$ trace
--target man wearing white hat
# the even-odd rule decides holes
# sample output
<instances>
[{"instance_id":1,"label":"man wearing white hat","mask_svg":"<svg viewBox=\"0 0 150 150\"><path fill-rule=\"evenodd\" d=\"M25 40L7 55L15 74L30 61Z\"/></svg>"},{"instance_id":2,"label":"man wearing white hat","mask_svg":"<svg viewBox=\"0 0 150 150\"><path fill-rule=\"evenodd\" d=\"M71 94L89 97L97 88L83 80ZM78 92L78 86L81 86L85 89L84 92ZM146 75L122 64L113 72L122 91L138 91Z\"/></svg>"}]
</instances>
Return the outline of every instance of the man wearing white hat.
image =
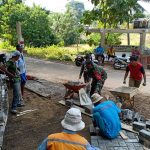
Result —
<instances>
[{"instance_id":1,"label":"man wearing white hat","mask_svg":"<svg viewBox=\"0 0 150 150\"><path fill-rule=\"evenodd\" d=\"M121 111L113 101L109 100L104 100L106 99L102 97L98 94L96 93L92 95L92 101L95 107L94 106L93 113L93 120L94 126L100 127L99 128L100 132L102 135L103 136L110 139L116 138L118 136L119 132L121 129L121 125L119 115L121 112Z\"/></svg>"},{"instance_id":2,"label":"man wearing white hat","mask_svg":"<svg viewBox=\"0 0 150 150\"><path fill-rule=\"evenodd\" d=\"M49 135L42 143L38 148L38 150L100 150L97 148L95 148L91 146L85 138L77 134L76 135L76 131L80 131L81 130L85 127L85 123L82 120L81 113L79 109L75 108L72 108L67 111L65 116L61 123L61 124L64 129L64 131L60 133L57 133Z\"/></svg>"}]
</instances>

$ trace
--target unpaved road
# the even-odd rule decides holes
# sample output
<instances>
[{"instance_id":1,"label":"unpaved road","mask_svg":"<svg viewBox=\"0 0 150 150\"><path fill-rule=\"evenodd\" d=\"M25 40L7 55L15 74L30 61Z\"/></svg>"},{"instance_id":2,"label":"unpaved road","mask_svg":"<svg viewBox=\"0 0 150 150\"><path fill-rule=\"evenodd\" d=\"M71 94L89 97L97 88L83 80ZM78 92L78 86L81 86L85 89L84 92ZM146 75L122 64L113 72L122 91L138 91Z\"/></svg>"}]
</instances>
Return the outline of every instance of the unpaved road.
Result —
<instances>
[{"instance_id":1,"label":"unpaved road","mask_svg":"<svg viewBox=\"0 0 150 150\"><path fill-rule=\"evenodd\" d=\"M80 71L80 67L77 67L73 65L70 65L59 63L48 61L41 60L27 57L26 60L28 73L39 78L41 78L49 81L58 82L64 80L78 80L79 73ZM106 66L105 68L108 74L108 78L105 83L105 87L111 88L115 88L123 85L123 79L125 71L123 70L115 70L111 67ZM149 90L150 88L150 70L146 70L147 78L147 86L145 87L141 86L141 91L144 93L148 93L150 94Z\"/></svg>"}]
</instances>

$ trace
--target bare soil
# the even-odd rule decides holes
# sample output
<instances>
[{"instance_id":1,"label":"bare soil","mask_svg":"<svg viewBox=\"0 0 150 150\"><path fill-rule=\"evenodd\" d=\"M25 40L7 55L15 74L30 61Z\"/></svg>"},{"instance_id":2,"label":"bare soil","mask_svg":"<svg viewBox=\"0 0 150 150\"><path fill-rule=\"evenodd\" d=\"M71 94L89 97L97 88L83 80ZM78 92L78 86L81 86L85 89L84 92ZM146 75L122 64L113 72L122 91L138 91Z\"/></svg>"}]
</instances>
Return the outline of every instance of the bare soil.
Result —
<instances>
[{"instance_id":1,"label":"bare soil","mask_svg":"<svg viewBox=\"0 0 150 150\"><path fill-rule=\"evenodd\" d=\"M14 116L16 115L9 114L8 122L7 125L4 138L4 142L3 149L6 150L36 150L38 146L42 141L45 138L50 134L53 133L60 132L63 130L60 123L63 118L65 113L68 109L68 108L59 104L58 103L59 100L62 100L65 92L64 86L60 85L60 88L56 90L55 94L51 95L51 97L47 98L45 98L41 97L36 94L27 90L26 89L24 98L26 106L17 110L21 111L31 109L37 109L37 111L31 112L22 116L18 117ZM135 109L147 118L150 118L150 114L149 110L150 106L150 96L146 95L142 95L140 94L136 96L135 101ZM86 128L82 131L79 133L83 136L87 138L86 139L90 141L89 128L89 124L91 124L91 118L87 116L83 115L83 119L86 124ZM105 95L105 94L112 96L108 91L108 89L104 89L102 94ZM9 95L10 102L11 104L12 93L11 95L11 91Z\"/></svg>"}]
</instances>

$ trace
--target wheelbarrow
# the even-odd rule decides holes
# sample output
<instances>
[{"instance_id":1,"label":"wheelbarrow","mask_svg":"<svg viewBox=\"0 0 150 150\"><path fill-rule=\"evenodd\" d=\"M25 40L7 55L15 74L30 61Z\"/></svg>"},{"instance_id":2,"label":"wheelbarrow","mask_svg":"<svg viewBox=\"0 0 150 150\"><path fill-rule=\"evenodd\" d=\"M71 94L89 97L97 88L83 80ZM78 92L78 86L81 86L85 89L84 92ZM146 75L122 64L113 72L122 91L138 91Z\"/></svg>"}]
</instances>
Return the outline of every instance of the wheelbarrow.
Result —
<instances>
[{"instance_id":1,"label":"wheelbarrow","mask_svg":"<svg viewBox=\"0 0 150 150\"><path fill-rule=\"evenodd\" d=\"M82 88L85 88L86 86L87 85L83 83L78 81L69 81L65 83L62 84L65 86L66 90L65 97L63 98L68 99L74 98L73 97L75 93L79 94L79 90Z\"/></svg>"}]
</instances>

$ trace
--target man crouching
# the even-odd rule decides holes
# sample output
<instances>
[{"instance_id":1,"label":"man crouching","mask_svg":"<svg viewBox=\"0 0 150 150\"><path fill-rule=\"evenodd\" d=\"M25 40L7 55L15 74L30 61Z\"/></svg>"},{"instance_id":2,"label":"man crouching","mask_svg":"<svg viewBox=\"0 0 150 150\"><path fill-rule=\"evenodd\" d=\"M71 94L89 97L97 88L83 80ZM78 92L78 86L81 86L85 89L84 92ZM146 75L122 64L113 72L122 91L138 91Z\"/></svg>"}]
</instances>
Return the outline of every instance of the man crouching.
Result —
<instances>
[{"instance_id":1,"label":"man crouching","mask_svg":"<svg viewBox=\"0 0 150 150\"><path fill-rule=\"evenodd\" d=\"M95 107L94 106L93 113L93 122L95 127L97 126L99 128L100 132L101 135L107 138L112 139L117 137L121 128L121 124L120 120L119 115L121 112L121 111L113 101L109 100L104 100L106 99L102 97L98 94L96 93L92 95L92 101Z\"/></svg>"}]
</instances>

